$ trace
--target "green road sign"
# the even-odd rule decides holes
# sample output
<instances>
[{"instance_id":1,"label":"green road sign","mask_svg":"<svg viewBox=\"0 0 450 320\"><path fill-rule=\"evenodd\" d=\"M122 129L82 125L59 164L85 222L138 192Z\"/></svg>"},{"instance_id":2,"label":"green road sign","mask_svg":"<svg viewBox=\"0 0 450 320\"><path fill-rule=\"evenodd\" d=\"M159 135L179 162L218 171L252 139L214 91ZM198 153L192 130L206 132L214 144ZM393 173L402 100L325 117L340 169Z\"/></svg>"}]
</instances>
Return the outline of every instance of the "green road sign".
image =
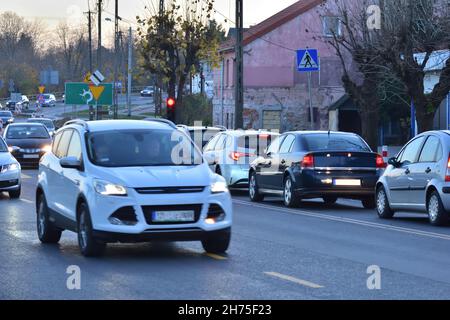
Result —
<instances>
[{"instance_id":1,"label":"green road sign","mask_svg":"<svg viewBox=\"0 0 450 320\"><path fill-rule=\"evenodd\" d=\"M108 106L113 104L113 83L103 83L98 86L92 85L90 86L88 83L65 83L65 105L89 105L93 106L98 105L103 105Z\"/></svg>"}]
</instances>

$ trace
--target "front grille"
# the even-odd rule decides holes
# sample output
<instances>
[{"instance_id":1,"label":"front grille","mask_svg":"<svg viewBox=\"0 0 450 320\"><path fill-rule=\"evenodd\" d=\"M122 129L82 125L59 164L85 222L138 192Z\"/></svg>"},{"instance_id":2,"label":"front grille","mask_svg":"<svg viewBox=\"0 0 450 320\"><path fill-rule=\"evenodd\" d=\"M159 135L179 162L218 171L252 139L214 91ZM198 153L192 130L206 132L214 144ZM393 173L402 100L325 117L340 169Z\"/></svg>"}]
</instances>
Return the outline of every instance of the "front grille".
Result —
<instances>
[{"instance_id":1,"label":"front grille","mask_svg":"<svg viewBox=\"0 0 450 320\"><path fill-rule=\"evenodd\" d=\"M189 187L159 187L139 188L135 188L136 191L141 194L166 194L187 193L199 193L204 191L205 187L201 186L193 186Z\"/></svg>"},{"instance_id":2,"label":"front grille","mask_svg":"<svg viewBox=\"0 0 450 320\"><path fill-rule=\"evenodd\" d=\"M191 204L187 205L170 205L148 206L142 206L143 213L147 224L151 225L164 224L187 224L194 223L198 221L201 213L202 205L200 204ZM152 212L157 211L177 211L180 210L194 210L194 222L152 222Z\"/></svg>"},{"instance_id":3,"label":"front grille","mask_svg":"<svg viewBox=\"0 0 450 320\"><path fill-rule=\"evenodd\" d=\"M37 148L22 148L18 150L20 151L19 152L23 153L28 154L40 153L41 151L41 149Z\"/></svg>"},{"instance_id":4,"label":"front grille","mask_svg":"<svg viewBox=\"0 0 450 320\"><path fill-rule=\"evenodd\" d=\"M4 188L11 187L17 185L18 185L18 180L16 179L14 180L12 180L0 181L0 188Z\"/></svg>"}]
</instances>

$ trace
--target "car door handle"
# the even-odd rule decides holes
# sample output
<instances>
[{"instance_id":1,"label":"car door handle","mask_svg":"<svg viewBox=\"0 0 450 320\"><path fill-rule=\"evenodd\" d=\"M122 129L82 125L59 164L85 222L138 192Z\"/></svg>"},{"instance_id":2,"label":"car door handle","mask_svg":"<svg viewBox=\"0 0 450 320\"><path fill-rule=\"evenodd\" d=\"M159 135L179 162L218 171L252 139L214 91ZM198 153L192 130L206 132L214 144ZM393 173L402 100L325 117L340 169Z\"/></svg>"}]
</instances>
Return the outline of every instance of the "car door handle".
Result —
<instances>
[{"instance_id":1,"label":"car door handle","mask_svg":"<svg viewBox=\"0 0 450 320\"><path fill-rule=\"evenodd\" d=\"M406 174L410 174L410 172L409 168L406 168L405 173Z\"/></svg>"},{"instance_id":2,"label":"car door handle","mask_svg":"<svg viewBox=\"0 0 450 320\"><path fill-rule=\"evenodd\" d=\"M427 172L427 174L431 172L432 171L431 168L428 167L425 171L426 174Z\"/></svg>"}]
</instances>

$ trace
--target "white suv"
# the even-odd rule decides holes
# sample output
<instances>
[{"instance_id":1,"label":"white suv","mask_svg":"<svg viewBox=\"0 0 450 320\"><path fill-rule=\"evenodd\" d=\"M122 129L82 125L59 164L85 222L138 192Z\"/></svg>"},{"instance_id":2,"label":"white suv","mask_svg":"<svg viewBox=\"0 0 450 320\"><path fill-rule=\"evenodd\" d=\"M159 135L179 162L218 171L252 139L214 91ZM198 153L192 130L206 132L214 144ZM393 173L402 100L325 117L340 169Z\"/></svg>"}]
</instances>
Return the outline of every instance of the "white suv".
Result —
<instances>
[{"instance_id":1,"label":"white suv","mask_svg":"<svg viewBox=\"0 0 450 320\"><path fill-rule=\"evenodd\" d=\"M40 163L36 199L38 236L42 243L57 243L65 229L77 232L81 253L86 256L100 255L108 242L136 242L157 240L180 241L190 241L201 240L205 251L213 253L225 252L230 243L232 219L232 204L230 195L223 178L211 172L198 149L186 134L178 130L173 123L156 119L152 121L115 120L86 122L79 120L70 121L55 134L52 150L43 157Z\"/></svg>"}]
</instances>

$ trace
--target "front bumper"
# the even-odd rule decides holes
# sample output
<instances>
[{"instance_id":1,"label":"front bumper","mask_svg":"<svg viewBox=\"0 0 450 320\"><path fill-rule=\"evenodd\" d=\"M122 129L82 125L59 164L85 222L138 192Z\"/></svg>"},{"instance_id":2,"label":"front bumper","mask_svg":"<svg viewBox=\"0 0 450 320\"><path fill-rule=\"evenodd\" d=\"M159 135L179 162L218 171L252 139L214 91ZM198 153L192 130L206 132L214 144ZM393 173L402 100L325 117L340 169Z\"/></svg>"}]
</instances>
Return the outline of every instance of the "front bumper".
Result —
<instances>
[{"instance_id":1,"label":"front bumper","mask_svg":"<svg viewBox=\"0 0 450 320\"><path fill-rule=\"evenodd\" d=\"M12 191L17 190L19 189L21 185L21 181L20 170L15 171L3 173L0 173L0 191Z\"/></svg>"},{"instance_id":2,"label":"front bumper","mask_svg":"<svg viewBox=\"0 0 450 320\"><path fill-rule=\"evenodd\" d=\"M214 194L210 192L209 187L206 187L204 191L193 193L161 194L140 194L135 189L127 188L128 196L124 197L114 196L104 196L100 195L94 191L87 193L93 229L100 234L105 233L108 237L112 232L117 238L136 239L133 241L143 241L139 239L152 239L160 237L169 240L174 240L187 238L196 240L202 238L205 231L206 233L230 228L232 224L232 202L229 192ZM192 222L168 223L152 223L149 218L148 207L169 206L177 206L184 207L187 205L193 205L200 206L196 220ZM136 222L132 225L112 224L109 219L111 215L114 215L123 208L131 208L134 213ZM210 206L219 205L225 215L223 220L211 224L206 222L211 209Z\"/></svg>"},{"instance_id":3,"label":"front bumper","mask_svg":"<svg viewBox=\"0 0 450 320\"><path fill-rule=\"evenodd\" d=\"M30 166L34 167L39 165L39 162L42 157L45 153L44 152L36 153L28 153L18 152L14 152L13 155L20 164L25 167ZM37 155L37 157L33 158L29 158L26 156L30 156L33 155Z\"/></svg>"},{"instance_id":4,"label":"front bumper","mask_svg":"<svg viewBox=\"0 0 450 320\"><path fill-rule=\"evenodd\" d=\"M174 228L176 229L156 230L149 229L139 234L133 234L109 232L94 230L93 236L98 239L105 242L110 242L133 243L138 242L161 241L196 241L223 236L223 233L227 233L231 232L231 228L227 228L215 231L205 231L199 228Z\"/></svg>"}]
</instances>

